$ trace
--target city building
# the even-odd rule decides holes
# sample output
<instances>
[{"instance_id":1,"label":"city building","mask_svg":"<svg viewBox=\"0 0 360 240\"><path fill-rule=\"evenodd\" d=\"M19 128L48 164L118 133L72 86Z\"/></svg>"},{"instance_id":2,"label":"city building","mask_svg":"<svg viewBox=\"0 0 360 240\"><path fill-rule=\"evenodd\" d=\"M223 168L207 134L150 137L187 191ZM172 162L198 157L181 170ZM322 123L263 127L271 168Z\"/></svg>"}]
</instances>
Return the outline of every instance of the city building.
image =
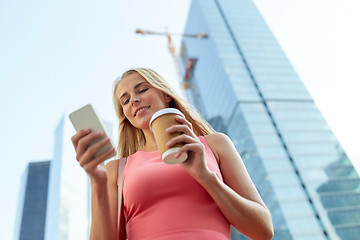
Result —
<instances>
[{"instance_id":1,"label":"city building","mask_svg":"<svg viewBox=\"0 0 360 240\"><path fill-rule=\"evenodd\" d=\"M50 240L54 239L63 240L76 240L74 239L84 240L88 238L89 214L89 189L87 177L85 173L76 161L76 155L71 141L71 137L75 132L73 127L67 117L63 116L60 121L55 131L53 159L50 170L48 202L46 221L45 240Z\"/></svg>"},{"instance_id":2,"label":"city building","mask_svg":"<svg viewBox=\"0 0 360 240\"><path fill-rule=\"evenodd\" d=\"M15 227L14 240L23 240L44 239L45 228L46 210L48 199L48 181L49 177L50 161L42 161L40 162L33 162L28 164L22 176L21 186L20 190Z\"/></svg>"},{"instance_id":3,"label":"city building","mask_svg":"<svg viewBox=\"0 0 360 240\"><path fill-rule=\"evenodd\" d=\"M53 160L49 161L29 163L22 177L22 182L19 196L18 209L15 225L14 240L32 240L36 239L55 240L85 240L89 238L90 222L91 215L90 208L90 186L88 177L84 171L76 160L76 154L70 138L76 133L68 118L63 115L55 131L55 136ZM102 121L109 137L112 137L112 124L106 121Z\"/></svg>"},{"instance_id":4,"label":"city building","mask_svg":"<svg viewBox=\"0 0 360 240\"><path fill-rule=\"evenodd\" d=\"M47 210L46 223L45 240L51 240L55 239L62 240L85 240L89 238L90 218L91 218L90 205L90 186L88 177L84 171L76 160L76 154L72 143L71 138L76 132L67 116L63 116L57 127L55 132L54 153L53 160L51 165L49 183L48 205ZM104 120L103 123L109 136L112 136L112 124Z\"/></svg>"},{"instance_id":5,"label":"city building","mask_svg":"<svg viewBox=\"0 0 360 240\"><path fill-rule=\"evenodd\" d=\"M299 77L261 15L252 0L192 0L185 29L186 34L207 33L208 39L200 39L183 38L179 60L183 70L189 101L194 104L217 130L227 133L232 140L243 160L254 183L272 214L275 233L274 239L318 240L327 239L357 239L360 235L360 178L349 159L331 130ZM247 239L233 230L232 239Z\"/></svg>"}]
</instances>

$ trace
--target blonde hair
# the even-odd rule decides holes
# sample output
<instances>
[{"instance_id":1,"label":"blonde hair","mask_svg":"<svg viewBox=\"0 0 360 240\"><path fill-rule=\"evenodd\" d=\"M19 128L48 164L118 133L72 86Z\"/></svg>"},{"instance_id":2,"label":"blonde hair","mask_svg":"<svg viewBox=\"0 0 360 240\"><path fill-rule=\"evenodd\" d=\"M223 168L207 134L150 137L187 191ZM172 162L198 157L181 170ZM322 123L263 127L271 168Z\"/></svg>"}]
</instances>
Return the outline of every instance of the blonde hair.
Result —
<instances>
[{"instance_id":1,"label":"blonde hair","mask_svg":"<svg viewBox=\"0 0 360 240\"><path fill-rule=\"evenodd\" d=\"M144 134L142 130L133 126L124 115L122 107L119 100L116 96L117 87L123 78L131 74L138 73L153 87L170 96L172 99L169 104L169 107L176 108L182 112L187 120L191 123L194 133L198 136L203 136L216 132L205 119L194 109L189 106L174 90L165 79L153 70L146 68L135 68L124 72L122 76L115 81L113 93L113 98L115 110L119 120L118 139L118 144L117 148L119 157L127 157L141 149L145 145L146 141Z\"/></svg>"}]
</instances>

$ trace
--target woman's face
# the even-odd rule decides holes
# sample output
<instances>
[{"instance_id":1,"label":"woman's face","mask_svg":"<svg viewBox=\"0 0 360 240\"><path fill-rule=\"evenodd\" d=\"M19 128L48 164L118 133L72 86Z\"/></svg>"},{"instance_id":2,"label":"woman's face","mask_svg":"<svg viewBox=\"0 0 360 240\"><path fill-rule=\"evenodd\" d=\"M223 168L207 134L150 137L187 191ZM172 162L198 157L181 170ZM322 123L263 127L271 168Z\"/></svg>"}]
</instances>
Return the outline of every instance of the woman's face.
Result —
<instances>
[{"instance_id":1,"label":"woman's face","mask_svg":"<svg viewBox=\"0 0 360 240\"><path fill-rule=\"evenodd\" d=\"M137 128L144 129L149 128L149 123L152 116L155 112L161 109L169 107L169 102L171 101L171 97L168 96L162 92L151 86L142 76L137 73L133 73L126 76L122 79L118 85L115 93L118 100L123 109L124 115L130 122L133 126Z\"/></svg>"}]
</instances>

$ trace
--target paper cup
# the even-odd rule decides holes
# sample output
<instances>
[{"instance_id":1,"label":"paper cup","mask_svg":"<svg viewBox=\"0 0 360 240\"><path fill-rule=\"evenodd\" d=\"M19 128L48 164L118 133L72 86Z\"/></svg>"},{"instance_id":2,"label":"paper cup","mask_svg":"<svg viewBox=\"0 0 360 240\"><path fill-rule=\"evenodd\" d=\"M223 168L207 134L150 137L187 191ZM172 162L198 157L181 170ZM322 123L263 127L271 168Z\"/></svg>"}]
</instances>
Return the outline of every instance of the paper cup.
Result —
<instances>
[{"instance_id":1,"label":"paper cup","mask_svg":"<svg viewBox=\"0 0 360 240\"><path fill-rule=\"evenodd\" d=\"M165 130L173 125L180 123L174 118L178 115L184 117L183 113L181 113L178 109L174 108L166 108L158 111L154 113L150 121L149 125L154 134L157 144L159 150L161 154L163 161L168 164L175 164L183 162L188 158L187 152L182 154L177 158L174 157L177 152L184 144L179 142L170 148L166 147L166 143L175 137L182 134L177 132L169 134Z\"/></svg>"}]
</instances>

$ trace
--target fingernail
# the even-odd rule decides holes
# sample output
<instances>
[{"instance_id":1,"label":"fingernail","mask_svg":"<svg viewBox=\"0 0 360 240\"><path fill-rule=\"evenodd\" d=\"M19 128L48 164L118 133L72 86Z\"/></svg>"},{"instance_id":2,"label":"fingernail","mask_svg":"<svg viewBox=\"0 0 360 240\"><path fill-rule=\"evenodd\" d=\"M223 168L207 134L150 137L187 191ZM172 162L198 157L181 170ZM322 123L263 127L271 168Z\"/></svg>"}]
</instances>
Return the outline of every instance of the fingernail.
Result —
<instances>
[{"instance_id":1,"label":"fingernail","mask_svg":"<svg viewBox=\"0 0 360 240\"><path fill-rule=\"evenodd\" d=\"M90 128L87 128L83 129L83 132L86 133L90 132Z\"/></svg>"},{"instance_id":2,"label":"fingernail","mask_svg":"<svg viewBox=\"0 0 360 240\"><path fill-rule=\"evenodd\" d=\"M98 133L97 131L97 136L102 136L103 134L103 133L99 131Z\"/></svg>"}]
</instances>

